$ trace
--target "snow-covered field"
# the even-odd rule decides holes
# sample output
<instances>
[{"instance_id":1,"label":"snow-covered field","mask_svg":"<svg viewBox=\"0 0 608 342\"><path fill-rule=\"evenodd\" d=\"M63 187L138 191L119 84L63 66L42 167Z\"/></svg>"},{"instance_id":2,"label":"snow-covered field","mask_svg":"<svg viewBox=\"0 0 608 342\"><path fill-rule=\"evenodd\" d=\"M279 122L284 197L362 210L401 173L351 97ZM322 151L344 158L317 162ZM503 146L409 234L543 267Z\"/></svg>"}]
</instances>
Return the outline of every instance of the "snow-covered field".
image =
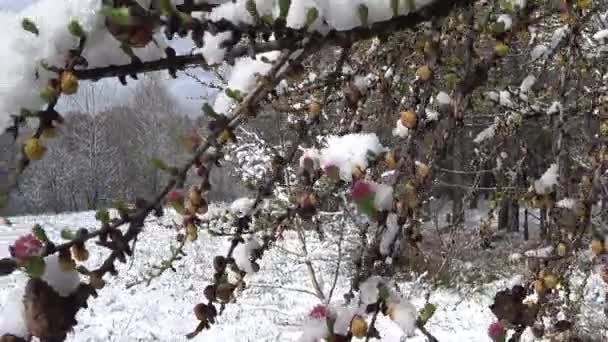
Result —
<instances>
[{"instance_id":1,"label":"snow-covered field","mask_svg":"<svg viewBox=\"0 0 608 342\"><path fill-rule=\"evenodd\" d=\"M197 324L191 308L199 302L205 302L202 289L209 284L212 273L211 261L215 255L226 253L229 244L228 237L213 237L206 233L200 234L198 241L186 248L188 257L176 264L177 272L169 271L148 286L144 284L127 289L125 285L144 276L151 267L170 254L170 246L174 244L174 231L158 223L170 223L178 218L169 212L165 217L148 221L142 239L138 240L134 263L119 266L120 276L110 279L98 298L91 301L89 309L81 311L77 317L79 324L69 341L186 341L184 335L192 331ZM286 233L285 238L262 259L260 272L247 278L247 288L237 296L237 302L227 306L216 325L200 334L194 341L296 341L301 333L301 325L309 310L320 301L314 296L299 242L294 234ZM464 295L451 290L435 290L431 292L430 302L437 305L438 311L428 323L427 329L441 341L488 341L486 330L494 318L488 307L497 288L509 285L507 280L489 284ZM59 241L59 231L64 228L96 227L93 212L52 216L22 217L12 218L13 226L0 226L0 258L8 254L7 246L21 233L28 232L33 224L40 223L46 228L51 239ZM321 243L314 233L307 238L308 258L314 265L326 294L329 292L336 267L337 237L330 235ZM401 293L410 298L418 308L422 307L428 288L423 281L399 283ZM395 324L380 315L377 326L385 341L405 341L401 331ZM4 302L16 284L23 284L23 274L0 279L0 303ZM332 302L340 303L348 287L347 267L343 266ZM106 251L92 247L89 264L99 263ZM423 342L427 339L419 333L406 341ZM0 322L11 313L2 312ZM350 249L346 238L345 253Z\"/></svg>"}]
</instances>

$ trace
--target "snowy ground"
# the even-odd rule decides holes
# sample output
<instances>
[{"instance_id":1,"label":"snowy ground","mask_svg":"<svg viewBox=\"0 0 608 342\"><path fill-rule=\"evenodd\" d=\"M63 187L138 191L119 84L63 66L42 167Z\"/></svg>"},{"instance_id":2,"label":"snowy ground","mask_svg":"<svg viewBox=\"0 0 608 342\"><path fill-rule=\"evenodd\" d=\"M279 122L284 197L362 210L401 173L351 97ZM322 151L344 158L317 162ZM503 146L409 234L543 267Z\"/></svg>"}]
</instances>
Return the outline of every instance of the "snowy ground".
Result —
<instances>
[{"instance_id":1,"label":"snowy ground","mask_svg":"<svg viewBox=\"0 0 608 342\"><path fill-rule=\"evenodd\" d=\"M146 224L146 231L138 242L134 263L120 266L120 276L110 279L98 298L91 301L89 309L80 312L78 318L79 324L69 341L186 341L184 335L193 330L196 325L191 309L198 302L205 301L202 292L212 276L211 260L216 255L225 253L229 244L227 237L212 237L207 234L201 234L198 241L186 249L189 256L177 264L177 273L170 272L153 281L150 286L140 285L127 290L125 285L145 275L152 265L169 255L175 232L160 225L159 222L170 223L176 217L169 214L160 221L152 220ZM248 288L238 295L238 302L227 306L217 325L199 335L194 341L296 341L300 334L300 326L305 316L319 300L313 295L306 292L312 289L300 247L295 235L287 234L278 247L265 254L260 272L248 278ZM429 301L437 305L438 311L426 327L441 341L488 341L486 329L494 317L488 308L496 289L508 285L508 280L485 285L466 294L448 290L434 290ZM59 240L59 231L64 228L96 227L94 212L53 216L21 217L13 218L13 227L0 226L0 257L7 255L7 245L23 232L27 232L35 222L47 228L50 238ZM336 266L337 244L335 238L330 236L322 243L312 233L307 241L308 253L328 294ZM423 282L399 283L402 294L410 297L414 304L420 307L428 290ZM385 341L405 341L400 330L392 322L380 317L377 326ZM15 284L23 284L23 275L0 279L0 304L8 296ZM347 288L348 274L341 273L333 301L339 303ZM89 263L98 264L106 251L92 248ZM407 341L424 342L425 338L421 334ZM347 253L349 246L348 240L345 247ZM3 312L0 319L8 314Z\"/></svg>"}]
</instances>

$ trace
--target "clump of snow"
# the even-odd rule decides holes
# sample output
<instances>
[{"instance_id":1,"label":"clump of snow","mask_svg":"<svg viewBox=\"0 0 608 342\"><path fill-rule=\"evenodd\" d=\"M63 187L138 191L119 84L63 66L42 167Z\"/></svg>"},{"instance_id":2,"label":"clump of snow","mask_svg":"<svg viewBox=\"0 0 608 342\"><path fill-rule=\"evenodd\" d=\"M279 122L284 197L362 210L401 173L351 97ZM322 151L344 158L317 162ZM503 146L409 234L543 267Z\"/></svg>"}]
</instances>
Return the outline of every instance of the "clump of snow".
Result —
<instances>
[{"instance_id":1,"label":"clump of snow","mask_svg":"<svg viewBox=\"0 0 608 342\"><path fill-rule=\"evenodd\" d=\"M548 247L538 248L540 249L529 250L524 253L526 257L545 258L546 258L550 257L554 250L553 246L546 246Z\"/></svg>"},{"instance_id":2,"label":"clump of snow","mask_svg":"<svg viewBox=\"0 0 608 342\"><path fill-rule=\"evenodd\" d=\"M9 114L19 114L21 108L32 110L40 109L45 104L39 95L48 80L58 75L39 67L39 63L44 60L51 65L63 67L68 51L77 47L79 40L68 32L68 23L72 20L78 20L87 35L87 42L83 55L89 63L89 67L95 67L129 63L130 59L120 48L120 44L106 29L104 16L100 13L101 1L97 0L63 1L42 0L34 2L17 14L6 12L0 12L0 21L4 30L1 41L3 48L0 52L0 58L3 62L0 66L0 73L3 79L0 89L0 129L3 130L9 123ZM135 49L135 53L144 61L162 57L166 44L162 34L157 32L154 37L159 44L160 48L151 43L146 48ZM25 18L32 20L38 28L39 35L35 35L21 28L21 21ZM38 79L36 79L36 70L38 70Z\"/></svg>"},{"instance_id":3,"label":"clump of snow","mask_svg":"<svg viewBox=\"0 0 608 342\"><path fill-rule=\"evenodd\" d=\"M568 26L563 26L558 28L554 31L554 32L551 39L551 49L555 49L566 36L568 32Z\"/></svg>"},{"instance_id":4,"label":"clump of snow","mask_svg":"<svg viewBox=\"0 0 608 342\"><path fill-rule=\"evenodd\" d=\"M390 19L393 15L393 10L390 1L364 0L299 0L292 1L286 19L287 26L292 28L301 29L307 24L309 11L313 9L317 11L317 16L307 29L325 33L331 29L346 30L363 25L359 13L359 6L367 6L367 20L369 24ZM237 23L253 24L254 19L246 9L247 0L237 0L233 2L226 2L212 11L209 17L213 20L225 19ZM255 3L259 16L270 15L274 18L278 17L280 7L276 5L274 0L256 0ZM399 3L398 14L403 15L417 11L437 0L414 0L405 4Z\"/></svg>"},{"instance_id":5,"label":"clump of snow","mask_svg":"<svg viewBox=\"0 0 608 342\"><path fill-rule=\"evenodd\" d=\"M27 339L29 336L29 332L26 325L25 318L23 299L25 292L25 286L16 286L6 298L8 299L3 304L2 310L0 312L0 337L4 334L8 334Z\"/></svg>"},{"instance_id":6,"label":"clump of snow","mask_svg":"<svg viewBox=\"0 0 608 342\"><path fill-rule=\"evenodd\" d=\"M531 52L531 60L534 61L542 57L544 57L548 50L548 47L542 44L539 44L534 47Z\"/></svg>"},{"instance_id":7,"label":"clump of snow","mask_svg":"<svg viewBox=\"0 0 608 342\"><path fill-rule=\"evenodd\" d=\"M56 255L50 255L45 258L45 264L46 264L44 273L41 278L44 281L50 286L61 296L66 297L73 293L77 289L80 284L80 278L78 272L74 270L66 271L62 270L59 261L59 257Z\"/></svg>"},{"instance_id":8,"label":"clump of snow","mask_svg":"<svg viewBox=\"0 0 608 342\"><path fill-rule=\"evenodd\" d=\"M560 102L555 100L547 110L547 114L549 114L550 115L559 113L563 108Z\"/></svg>"},{"instance_id":9,"label":"clump of snow","mask_svg":"<svg viewBox=\"0 0 608 342\"><path fill-rule=\"evenodd\" d=\"M523 93L527 93L535 83L536 81L536 77L533 75L528 75L522 82L520 86L520 92Z\"/></svg>"},{"instance_id":10,"label":"clump of snow","mask_svg":"<svg viewBox=\"0 0 608 342\"><path fill-rule=\"evenodd\" d=\"M537 194L544 194L549 193L553 191L553 187L558 184L558 165L554 162L545 172L539 179L534 182L534 189Z\"/></svg>"},{"instance_id":11,"label":"clump of snow","mask_svg":"<svg viewBox=\"0 0 608 342\"><path fill-rule=\"evenodd\" d=\"M368 158L378 155L386 150L374 133L357 133L340 136L329 136L326 141L326 147L320 151L321 156L320 161L323 169L333 165L339 168L340 178L346 181L352 180L352 173L356 166L364 170L368 167Z\"/></svg>"},{"instance_id":12,"label":"clump of snow","mask_svg":"<svg viewBox=\"0 0 608 342\"><path fill-rule=\"evenodd\" d=\"M394 242L396 237L399 232L399 226L397 220L398 216L394 213L390 213L387 218L386 224L386 228L383 233L380 244L380 254L387 256L390 252L390 245Z\"/></svg>"},{"instance_id":13,"label":"clump of snow","mask_svg":"<svg viewBox=\"0 0 608 342\"><path fill-rule=\"evenodd\" d=\"M427 121L436 121L438 120L440 115L439 112L430 109L426 109L425 112Z\"/></svg>"},{"instance_id":14,"label":"clump of snow","mask_svg":"<svg viewBox=\"0 0 608 342\"><path fill-rule=\"evenodd\" d=\"M511 96L510 92L506 91L500 91L499 96L499 104L503 106L511 108L515 106L511 100Z\"/></svg>"},{"instance_id":15,"label":"clump of snow","mask_svg":"<svg viewBox=\"0 0 608 342\"><path fill-rule=\"evenodd\" d=\"M258 240L253 236L247 241L236 246L233 253L233 256L235 260L235 263L240 270L250 274L255 272L251 259L254 252L262 247Z\"/></svg>"},{"instance_id":16,"label":"clump of snow","mask_svg":"<svg viewBox=\"0 0 608 342\"><path fill-rule=\"evenodd\" d=\"M499 93L495 91L489 91L484 93L485 97L487 97L489 100L497 102L499 101L500 97Z\"/></svg>"},{"instance_id":17,"label":"clump of snow","mask_svg":"<svg viewBox=\"0 0 608 342\"><path fill-rule=\"evenodd\" d=\"M415 307L408 301L403 298L400 302L392 304L391 308L388 309L392 311L391 319L403 330L403 333L408 337L415 335L416 327L417 311Z\"/></svg>"},{"instance_id":18,"label":"clump of snow","mask_svg":"<svg viewBox=\"0 0 608 342\"><path fill-rule=\"evenodd\" d=\"M496 132L497 124L493 124L488 127L482 131L475 137L473 141L478 144L488 139L490 139L494 137Z\"/></svg>"},{"instance_id":19,"label":"clump of snow","mask_svg":"<svg viewBox=\"0 0 608 342\"><path fill-rule=\"evenodd\" d=\"M597 32L593 35L593 39L598 40L603 40L607 38L608 38L608 29L604 29Z\"/></svg>"},{"instance_id":20,"label":"clump of snow","mask_svg":"<svg viewBox=\"0 0 608 342\"><path fill-rule=\"evenodd\" d=\"M512 26L512 21L513 23L511 16L508 14L500 14L497 19L497 23L503 23L504 25L504 29L506 30L510 30Z\"/></svg>"},{"instance_id":21,"label":"clump of snow","mask_svg":"<svg viewBox=\"0 0 608 342\"><path fill-rule=\"evenodd\" d=\"M360 297L361 303L365 305L370 304L376 303L378 301L380 293L379 286L382 285L386 286L386 280L379 276L372 276L367 279L362 283L360 285Z\"/></svg>"},{"instance_id":22,"label":"clump of snow","mask_svg":"<svg viewBox=\"0 0 608 342\"><path fill-rule=\"evenodd\" d=\"M437 102L441 105L448 105L450 104L452 100L451 98L446 92L442 91L438 93L436 97Z\"/></svg>"},{"instance_id":23,"label":"clump of snow","mask_svg":"<svg viewBox=\"0 0 608 342\"><path fill-rule=\"evenodd\" d=\"M402 124L401 121L402 120L397 120L396 125L392 132L393 136L395 136L403 138L408 136L409 134L409 129Z\"/></svg>"},{"instance_id":24,"label":"clump of snow","mask_svg":"<svg viewBox=\"0 0 608 342\"><path fill-rule=\"evenodd\" d=\"M345 336L349 333L351 325L352 318L360 311L356 308L352 307L341 307L336 310L336 321L334 322L333 331L336 334Z\"/></svg>"},{"instance_id":25,"label":"clump of snow","mask_svg":"<svg viewBox=\"0 0 608 342\"><path fill-rule=\"evenodd\" d=\"M562 199L556 203L556 207L560 208L573 209L574 209L577 203L577 200L572 198L564 198Z\"/></svg>"},{"instance_id":26,"label":"clump of snow","mask_svg":"<svg viewBox=\"0 0 608 342\"><path fill-rule=\"evenodd\" d=\"M243 96L256 85L258 75L262 76L269 72L272 66L271 63L264 62L263 59L270 61L275 60L279 54L278 50L257 55L255 59L244 57L237 59L234 66L230 71L230 75L227 84L227 89L240 92ZM223 114L230 117L230 110L235 101L225 93L219 93L216 99L213 108L215 112Z\"/></svg>"},{"instance_id":27,"label":"clump of snow","mask_svg":"<svg viewBox=\"0 0 608 342\"><path fill-rule=\"evenodd\" d=\"M519 263L522 259L523 258L522 254L518 253L512 253L508 258L509 262L514 263Z\"/></svg>"},{"instance_id":28,"label":"clump of snow","mask_svg":"<svg viewBox=\"0 0 608 342\"><path fill-rule=\"evenodd\" d=\"M208 65L212 65L221 63L224 59L226 51L226 47L222 47L222 43L231 40L233 35L231 31L221 32L216 35L213 35L205 30L203 38L203 47L194 51L196 53L201 53Z\"/></svg>"},{"instance_id":29,"label":"clump of snow","mask_svg":"<svg viewBox=\"0 0 608 342\"><path fill-rule=\"evenodd\" d=\"M302 335L298 341L301 342L315 342L325 339L329 334L329 328L326 319L318 319L309 317L304 324L302 328L303 332Z\"/></svg>"},{"instance_id":30,"label":"clump of snow","mask_svg":"<svg viewBox=\"0 0 608 342\"><path fill-rule=\"evenodd\" d=\"M250 198L242 197L232 202L231 206L230 207L231 212L236 215L241 217L247 215L251 210L255 201L255 200Z\"/></svg>"},{"instance_id":31,"label":"clump of snow","mask_svg":"<svg viewBox=\"0 0 608 342\"><path fill-rule=\"evenodd\" d=\"M373 189L375 193L374 198L374 204L376 209L383 211L392 209L393 203L393 187L383 184L373 183Z\"/></svg>"}]
</instances>

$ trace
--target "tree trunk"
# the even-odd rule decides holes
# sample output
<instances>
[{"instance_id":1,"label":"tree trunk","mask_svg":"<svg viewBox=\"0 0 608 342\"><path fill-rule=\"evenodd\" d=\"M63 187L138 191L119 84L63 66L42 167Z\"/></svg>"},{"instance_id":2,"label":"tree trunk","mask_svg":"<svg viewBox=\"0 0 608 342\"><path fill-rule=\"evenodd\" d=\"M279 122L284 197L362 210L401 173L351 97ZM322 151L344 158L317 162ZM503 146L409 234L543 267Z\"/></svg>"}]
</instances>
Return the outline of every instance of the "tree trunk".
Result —
<instances>
[{"instance_id":1,"label":"tree trunk","mask_svg":"<svg viewBox=\"0 0 608 342\"><path fill-rule=\"evenodd\" d=\"M519 205L516 200L510 199L509 200L510 221L509 223L510 231L517 232L519 232Z\"/></svg>"},{"instance_id":2,"label":"tree trunk","mask_svg":"<svg viewBox=\"0 0 608 342\"><path fill-rule=\"evenodd\" d=\"M498 228L499 230L508 229L509 227L509 203L508 199L503 199L501 202L498 214Z\"/></svg>"}]
</instances>

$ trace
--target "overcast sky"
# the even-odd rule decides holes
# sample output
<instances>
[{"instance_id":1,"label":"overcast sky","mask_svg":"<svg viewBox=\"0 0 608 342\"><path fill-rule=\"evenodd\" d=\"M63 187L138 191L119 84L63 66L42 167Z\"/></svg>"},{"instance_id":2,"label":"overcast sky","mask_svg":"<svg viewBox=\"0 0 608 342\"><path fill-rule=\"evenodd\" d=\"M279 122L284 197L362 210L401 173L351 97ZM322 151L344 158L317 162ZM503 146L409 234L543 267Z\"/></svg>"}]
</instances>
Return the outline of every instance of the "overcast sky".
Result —
<instances>
[{"instance_id":1,"label":"overcast sky","mask_svg":"<svg viewBox=\"0 0 608 342\"><path fill-rule=\"evenodd\" d=\"M201 108L205 100L195 100L191 98L197 99L207 94L207 90L203 89L201 85L193 81L182 73L180 78L173 80L168 80L168 86L171 92L175 97L185 114L191 115L195 116L201 114ZM32 3L38 0L0 0L0 10L18 12ZM178 53L187 53L191 45L187 40L176 40L170 44L176 49ZM209 73L204 72L201 70L192 70L192 72L203 78L209 77ZM116 87L121 87L120 83L116 80L109 80L107 84ZM116 104L124 100L119 97ZM127 80L132 83L137 81ZM56 1L66 1L64 0L53 0ZM165 71L164 75L168 75ZM122 92L127 94L130 92Z\"/></svg>"}]
</instances>

